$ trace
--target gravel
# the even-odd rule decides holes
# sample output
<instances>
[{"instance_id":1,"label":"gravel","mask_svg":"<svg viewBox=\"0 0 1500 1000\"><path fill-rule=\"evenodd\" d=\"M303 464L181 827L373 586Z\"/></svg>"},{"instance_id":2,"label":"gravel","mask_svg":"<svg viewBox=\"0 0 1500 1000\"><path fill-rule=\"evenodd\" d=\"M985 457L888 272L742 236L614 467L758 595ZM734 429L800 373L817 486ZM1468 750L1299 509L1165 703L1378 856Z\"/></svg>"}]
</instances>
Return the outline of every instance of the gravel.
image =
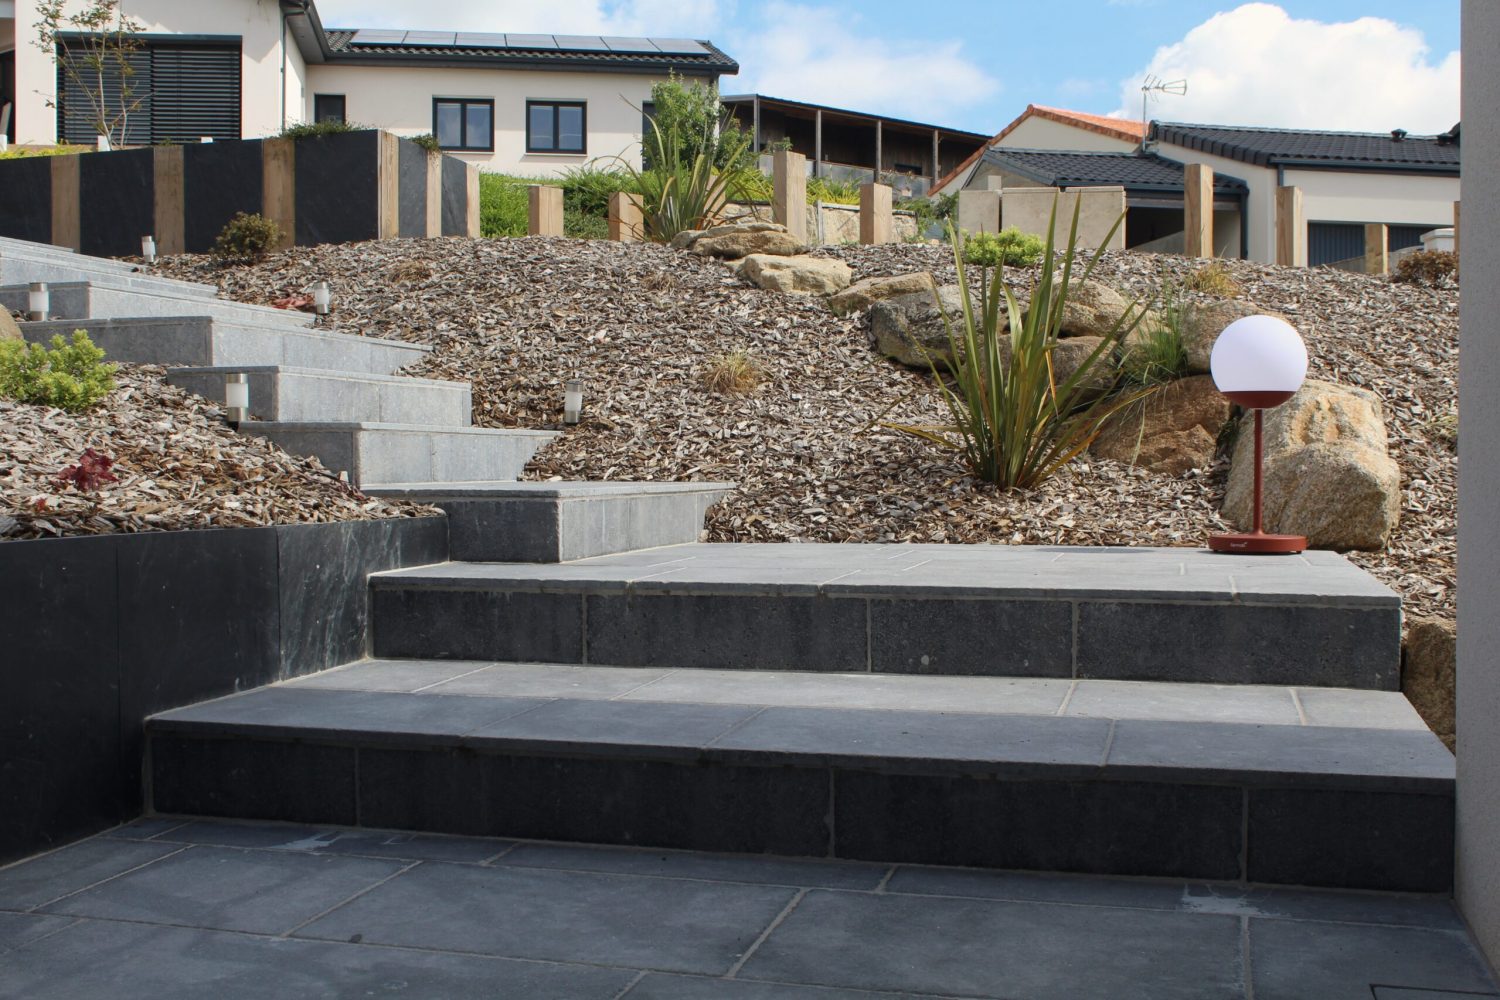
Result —
<instances>
[{"instance_id":1,"label":"gravel","mask_svg":"<svg viewBox=\"0 0 1500 1000\"><path fill-rule=\"evenodd\" d=\"M563 381L578 376L586 382L585 419L538 455L526 473L532 479L733 480L741 488L709 515L708 538L717 541L895 541L1094 545L1200 545L1207 534L1229 527L1219 516L1226 464L1170 478L1104 461L1081 459L1034 491L1002 493L970 476L952 456L878 426L881 420L940 422L945 414L930 378L882 359L870 349L864 316L834 317L819 299L782 295L746 286L721 264L658 246L539 238L478 241L450 238L289 249L258 265L219 269L203 258L175 257L156 269L178 277L214 281L232 298L265 303L299 292L320 277L334 285L334 329L433 344L434 354L410 373L473 382L476 424L495 427L555 427L561 418ZM1384 400L1392 450L1402 469L1402 521L1387 551L1350 556L1402 593L1413 613L1454 618L1457 459L1443 432L1456 404L1458 290L1420 287L1329 269L1294 269L1225 260L1249 302L1290 316L1308 342L1314 377L1372 388ZM846 260L859 278L930 269L944 282L953 278L951 252L940 245L896 244L817 250ZM1151 294L1168 278L1181 282L1200 263L1182 257L1117 252L1104 255L1096 276L1134 294ZM744 393L712 392L704 383L719 357L742 350L762 375L758 385ZM1036 270L1014 269L1013 279L1029 285Z\"/></svg>"}]
</instances>

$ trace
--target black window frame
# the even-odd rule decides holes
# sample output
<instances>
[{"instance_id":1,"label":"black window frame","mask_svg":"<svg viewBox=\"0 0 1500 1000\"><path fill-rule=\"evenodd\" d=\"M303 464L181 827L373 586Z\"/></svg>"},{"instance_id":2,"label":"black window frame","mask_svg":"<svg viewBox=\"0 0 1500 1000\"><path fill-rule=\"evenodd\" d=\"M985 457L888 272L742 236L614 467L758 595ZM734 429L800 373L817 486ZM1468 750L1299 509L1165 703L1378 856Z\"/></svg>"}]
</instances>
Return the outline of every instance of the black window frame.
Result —
<instances>
[{"instance_id":1,"label":"black window frame","mask_svg":"<svg viewBox=\"0 0 1500 1000\"><path fill-rule=\"evenodd\" d=\"M347 99L346 94L314 93L313 98L312 119L315 124L326 120L347 123ZM337 101L339 107L337 118L324 118L319 109L320 102Z\"/></svg>"},{"instance_id":2,"label":"black window frame","mask_svg":"<svg viewBox=\"0 0 1500 1000\"><path fill-rule=\"evenodd\" d=\"M438 120L439 105L448 104L455 104L460 106L460 136L463 144L457 146L441 145L440 149L456 152L493 152L495 148L496 121L495 116L495 100L490 98L434 97L432 101L432 134L435 138L439 135ZM490 125L486 137L487 145L474 145L468 143L468 108L475 105L484 105L488 108Z\"/></svg>"},{"instance_id":3,"label":"black window frame","mask_svg":"<svg viewBox=\"0 0 1500 1000\"><path fill-rule=\"evenodd\" d=\"M547 99L528 99L525 103L526 152L530 154L577 155L587 155L588 137L588 123L587 101L581 100ZM575 107L580 110L582 118L580 133L581 144L579 148L561 148L556 145L560 135L558 127L558 109L563 107ZM550 148L539 147L534 144L532 134L532 111L533 107L552 107L552 134L554 138L554 146Z\"/></svg>"}]
</instances>

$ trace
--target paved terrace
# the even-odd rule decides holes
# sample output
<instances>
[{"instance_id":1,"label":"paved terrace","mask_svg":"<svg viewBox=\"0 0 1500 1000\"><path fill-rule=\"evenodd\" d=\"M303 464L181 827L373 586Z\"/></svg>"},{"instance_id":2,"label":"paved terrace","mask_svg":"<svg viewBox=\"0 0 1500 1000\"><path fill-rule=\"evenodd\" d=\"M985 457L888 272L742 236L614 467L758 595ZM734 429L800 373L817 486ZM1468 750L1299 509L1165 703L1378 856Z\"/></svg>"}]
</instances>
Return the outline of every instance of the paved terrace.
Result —
<instances>
[{"instance_id":1,"label":"paved terrace","mask_svg":"<svg viewBox=\"0 0 1500 1000\"><path fill-rule=\"evenodd\" d=\"M398 996L514 1000L873 1000L877 997L1106 998L1113 1000L1470 1000L1497 995L1450 902L1436 897L1259 888L1228 884L1076 877L600 847L267 824L239 824L152 817L0 871L0 996L38 1000L174 1000Z\"/></svg>"}]
</instances>

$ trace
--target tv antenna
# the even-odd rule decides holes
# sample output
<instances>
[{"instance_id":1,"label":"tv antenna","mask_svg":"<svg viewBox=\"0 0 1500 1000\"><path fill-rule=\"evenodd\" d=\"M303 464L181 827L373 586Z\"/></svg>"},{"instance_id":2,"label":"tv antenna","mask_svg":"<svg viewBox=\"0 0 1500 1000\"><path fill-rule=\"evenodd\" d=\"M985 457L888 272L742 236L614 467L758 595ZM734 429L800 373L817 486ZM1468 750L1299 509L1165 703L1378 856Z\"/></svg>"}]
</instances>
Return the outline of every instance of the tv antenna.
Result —
<instances>
[{"instance_id":1,"label":"tv antenna","mask_svg":"<svg viewBox=\"0 0 1500 1000\"><path fill-rule=\"evenodd\" d=\"M1155 94L1169 94L1177 96L1185 95L1187 91L1187 79L1164 81L1159 77L1154 75L1147 75L1140 89L1142 94L1142 109L1143 143L1149 125L1148 108L1148 103Z\"/></svg>"}]
</instances>

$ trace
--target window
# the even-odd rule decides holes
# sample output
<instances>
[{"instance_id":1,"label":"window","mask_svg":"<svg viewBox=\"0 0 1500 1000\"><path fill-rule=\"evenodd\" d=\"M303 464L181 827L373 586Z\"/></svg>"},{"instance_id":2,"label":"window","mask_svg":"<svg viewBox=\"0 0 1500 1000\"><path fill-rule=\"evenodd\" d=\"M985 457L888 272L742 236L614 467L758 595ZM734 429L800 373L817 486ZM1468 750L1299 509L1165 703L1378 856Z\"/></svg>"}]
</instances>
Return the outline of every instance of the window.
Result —
<instances>
[{"instance_id":1,"label":"window","mask_svg":"<svg viewBox=\"0 0 1500 1000\"><path fill-rule=\"evenodd\" d=\"M494 101L489 99L458 99L434 98L434 133L441 148L455 150L490 151L494 149Z\"/></svg>"},{"instance_id":2,"label":"window","mask_svg":"<svg viewBox=\"0 0 1500 1000\"><path fill-rule=\"evenodd\" d=\"M315 123L332 122L342 123L346 121L346 100L345 95L323 94L314 95L313 118Z\"/></svg>"},{"instance_id":3,"label":"window","mask_svg":"<svg viewBox=\"0 0 1500 1000\"><path fill-rule=\"evenodd\" d=\"M527 151L534 153L561 153L582 154L586 152L586 104L581 102L527 101Z\"/></svg>"},{"instance_id":4,"label":"window","mask_svg":"<svg viewBox=\"0 0 1500 1000\"><path fill-rule=\"evenodd\" d=\"M133 100L141 102L126 119L126 144L141 145L168 142L195 142L204 137L226 140L241 138L241 52L239 43L208 40L200 43L147 38L127 58L132 71L128 84ZM92 145L96 138L89 93L59 67L57 71L57 111L58 137L64 141ZM112 115L118 113L121 105L122 80L118 68L111 67L104 73L103 94ZM83 57L80 49L72 49L74 60ZM64 39L60 46L65 48L71 39Z\"/></svg>"},{"instance_id":5,"label":"window","mask_svg":"<svg viewBox=\"0 0 1500 1000\"><path fill-rule=\"evenodd\" d=\"M651 164L648 152L652 140L656 108L654 102L647 101L642 103L642 169L651 169Z\"/></svg>"}]
</instances>

